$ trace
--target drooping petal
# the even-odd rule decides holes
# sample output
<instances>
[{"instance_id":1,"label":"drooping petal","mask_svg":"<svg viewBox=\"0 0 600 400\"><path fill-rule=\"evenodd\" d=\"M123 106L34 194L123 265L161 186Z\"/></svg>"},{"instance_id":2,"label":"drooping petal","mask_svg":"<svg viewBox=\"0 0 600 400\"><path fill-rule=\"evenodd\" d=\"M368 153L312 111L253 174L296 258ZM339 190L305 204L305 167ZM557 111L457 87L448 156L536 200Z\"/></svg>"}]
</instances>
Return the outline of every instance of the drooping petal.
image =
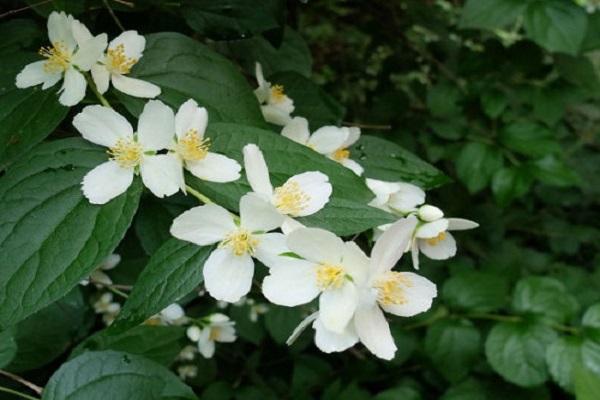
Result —
<instances>
[{"instance_id":1,"label":"drooping petal","mask_svg":"<svg viewBox=\"0 0 600 400\"><path fill-rule=\"evenodd\" d=\"M110 42L108 48L112 50L113 49L122 44L124 49L125 56L128 58L132 58L138 60L142 57L146 42L144 37L134 30L130 30L122 33Z\"/></svg>"},{"instance_id":2,"label":"drooping petal","mask_svg":"<svg viewBox=\"0 0 600 400\"><path fill-rule=\"evenodd\" d=\"M110 82L110 74L107 68L103 65L99 64L92 65L91 72L92 78L97 89L102 95L108 90Z\"/></svg>"},{"instance_id":3,"label":"drooping petal","mask_svg":"<svg viewBox=\"0 0 600 400\"><path fill-rule=\"evenodd\" d=\"M111 82L116 89L124 93L135 97L146 98L153 98L160 95L161 91L160 87L149 82L133 78L118 74L111 74Z\"/></svg>"},{"instance_id":4,"label":"drooping petal","mask_svg":"<svg viewBox=\"0 0 600 400\"><path fill-rule=\"evenodd\" d=\"M364 168L359 164L355 161L350 159L345 159L341 161L341 164L345 167L353 171L356 175L360 176L364 173Z\"/></svg>"},{"instance_id":5,"label":"drooping petal","mask_svg":"<svg viewBox=\"0 0 600 400\"><path fill-rule=\"evenodd\" d=\"M296 259L286 256L282 256L280 255L290 251L286 243L286 236L280 233L266 233L264 234L256 234L255 236L259 242L253 255L256 259L260 260L264 265L270 268L290 263L296 261Z\"/></svg>"},{"instance_id":6,"label":"drooping petal","mask_svg":"<svg viewBox=\"0 0 600 400\"><path fill-rule=\"evenodd\" d=\"M178 138L180 138L191 130L195 130L200 137L203 137L208 123L208 111L203 107L199 107L195 100L189 99L180 106L175 117L175 131Z\"/></svg>"},{"instance_id":7,"label":"drooping petal","mask_svg":"<svg viewBox=\"0 0 600 400\"><path fill-rule=\"evenodd\" d=\"M465 219L459 218L448 218L448 230L455 231L466 230L473 229L479 227L479 224L473 221Z\"/></svg>"},{"instance_id":8,"label":"drooping petal","mask_svg":"<svg viewBox=\"0 0 600 400\"><path fill-rule=\"evenodd\" d=\"M314 264L301 260L295 262L276 267L270 269L270 274L264 279L262 287L264 296L272 303L290 307L308 303L317 297L320 291L316 284Z\"/></svg>"},{"instance_id":9,"label":"drooping petal","mask_svg":"<svg viewBox=\"0 0 600 400\"><path fill-rule=\"evenodd\" d=\"M272 196L273 190L269 175L269 172L261 150L254 144L248 144L243 148L244 162L244 167L247 179L253 191L269 198Z\"/></svg>"},{"instance_id":10,"label":"drooping petal","mask_svg":"<svg viewBox=\"0 0 600 400\"><path fill-rule=\"evenodd\" d=\"M236 226L230 213L222 207L215 204L206 204L206 205L195 207L186 211L174 219L170 232L176 238L194 243L201 246L209 245L220 241L225 238L227 234L235 230Z\"/></svg>"},{"instance_id":11,"label":"drooping petal","mask_svg":"<svg viewBox=\"0 0 600 400\"><path fill-rule=\"evenodd\" d=\"M366 282L368 276L370 260L355 242L351 241L344 243L344 251L342 263L346 271L352 278L355 284L359 286Z\"/></svg>"},{"instance_id":12,"label":"drooping petal","mask_svg":"<svg viewBox=\"0 0 600 400\"><path fill-rule=\"evenodd\" d=\"M250 192L240 198L240 224L242 227L254 232L258 231L267 232L277 228L282 224L284 218L273 205L258 194Z\"/></svg>"},{"instance_id":13,"label":"drooping petal","mask_svg":"<svg viewBox=\"0 0 600 400\"><path fill-rule=\"evenodd\" d=\"M361 133L361 132L360 128L356 127L348 127L348 135L345 142L343 143L342 147L347 148L351 146L359 140Z\"/></svg>"},{"instance_id":14,"label":"drooping petal","mask_svg":"<svg viewBox=\"0 0 600 400\"><path fill-rule=\"evenodd\" d=\"M47 81L51 75L44 71L44 65L47 61L38 61L26 65L20 73L16 77L15 83L18 88L22 89L41 84ZM63 75L59 74L51 74L54 75L58 75L59 79Z\"/></svg>"},{"instance_id":15,"label":"drooping petal","mask_svg":"<svg viewBox=\"0 0 600 400\"><path fill-rule=\"evenodd\" d=\"M186 168L195 176L203 180L222 183L235 181L240 178L241 165L237 161L220 154L208 152L203 159L195 161L186 161Z\"/></svg>"},{"instance_id":16,"label":"drooping petal","mask_svg":"<svg viewBox=\"0 0 600 400\"><path fill-rule=\"evenodd\" d=\"M412 237L417 221L414 216L409 216L394 223L382 234L375 244L371 253L371 276L376 276L381 273L391 270L401 257L405 251Z\"/></svg>"},{"instance_id":17,"label":"drooping petal","mask_svg":"<svg viewBox=\"0 0 600 400\"><path fill-rule=\"evenodd\" d=\"M281 226L281 231L286 235L288 235L293 231L299 228L306 227L303 224L290 217L286 216L285 216L284 220Z\"/></svg>"},{"instance_id":18,"label":"drooping petal","mask_svg":"<svg viewBox=\"0 0 600 400\"><path fill-rule=\"evenodd\" d=\"M339 352L343 351L355 345L359 340L354 328L353 324L348 324L347 328L341 333L337 333L327 329L319 318L314 321L312 326L315 331L315 345L322 351L326 353Z\"/></svg>"},{"instance_id":19,"label":"drooping petal","mask_svg":"<svg viewBox=\"0 0 600 400\"><path fill-rule=\"evenodd\" d=\"M68 50L72 51L75 48L76 44L72 31L72 27L73 17L63 12L59 12L53 11L49 16L47 21L48 35L51 43L54 44L60 43L65 46Z\"/></svg>"},{"instance_id":20,"label":"drooping petal","mask_svg":"<svg viewBox=\"0 0 600 400\"><path fill-rule=\"evenodd\" d=\"M133 168L122 168L114 161L108 161L96 167L86 174L82 182L82 191L92 204L104 204L126 191L133 181L134 173Z\"/></svg>"},{"instance_id":21,"label":"drooping petal","mask_svg":"<svg viewBox=\"0 0 600 400\"><path fill-rule=\"evenodd\" d=\"M323 323L326 328L336 333L343 333L349 322L352 318L357 308L359 298L356 286L352 283L348 282L343 284L340 288L331 288L322 292L319 298L319 318Z\"/></svg>"},{"instance_id":22,"label":"drooping petal","mask_svg":"<svg viewBox=\"0 0 600 400\"><path fill-rule=\"evenodd\" d=\"M308 142L308 145L321 154L330 154L343 147L344 143L349 136L349 132L347 128L342 128L334 126L325 126L316 130L311 136Z\"/></svg>"},{"instance_id":23,"label":"drooping petal","mask_svg":"<svg viewBox=\"0 0 600 400\"><path fill-rule=\"evenodd\" d=\"M175 126L175 116L173 110L162 102L158 100L150 100L145 105L142 112L139 117L138 128L138 140L142 145L144 151L151 150L157 151L168 148L173 142Z\"/></svg>"},{"instance_id":24,"label":"drooping petal","mask_svg":"<svg viewBox=\"0 0 600 400\"><path fill-rule=\"evenodd\" d=\"M267 101L269 96L270 84L267 82L265 80L262 69L262 66L257 62L255 66L255 74L258 84L258 88L254 92L258 100L261 104Z\"/></svg>"},{"instance_id":25,"label":"drooping petal","mask_svg":"<svg viewBox=\"0 0 600 400\"><path fill-rule=\"evenodd\" d=\"M419 240L415 238L412 242L410 249L411 253L411 257L414 269L419 270L420 263L419 262L419 252L420 254L419 247Z\"/></svg>"},{"instance_id":26,"label":"drooping petal","mask_svg":"<svg viewBox=\"0 0 600 400\"><path fill-rule=\"evenodd\" d=\"M391 194L389 200L389 206L395 210L405 213L413 211L420 205L424 203L426 195L424 191L419 187L408 183L398 182L398 190Z\"/></svg>"},{"instance_id":27,"label":"drooping petal","mask_svg":"<svg viewBox=\"0 0 600 400\"><path fill-rule=\"evenodd\" d=\"M417 274L410 272L401 272L403 280L402 287L403 295L407 302L400 304L382 305L382 308L387 312L404 317L410 317L426 311L430 309L432 304L433 298L437 297L437 289L435 284L427 279Z\"/></svg>"},{"instance_id":28,"label":"drooping petal","mask_svg":"<svg viewBox=\"0 0 600 400\"><path fill-rule=\"evenodd\" d=\"M300 228L295 230L288 235L287 242L288 247L291 251L308 260L317 263L328 263L336 265L340 263L344 254L345 246L343 241L333 233L319 228Z\"/></svg>"},{"instance_id":29,"label":"drooping petal","mask_svg":"<svg viewBox=\"0 0 600 400\"><path fill-rule=\"evenodd\" d=\"M432 222L425 223L419 226L414 234L418 238L434 238L443 232L447 230L449 223L447 219L443 218Z\"/></svg>"},{"instance_id":30,"label":"drooping petal","mask_svg":"<svg viewBox=\"0 0 600 400\"><path fill-rule=\"evenodd\" d=\"M445 232L443 239L419 239L418 243L420 251L428 257L435 260L444 260L453 257L456 253L457 249L456 242L454 238L449 232Z\"/></svg>"},{"instance_id":31,"label":"drooping petal","mask_svg":"<svg viewBox=\"0 0 600 400\"><path fill-rule=\"evenodd\" d=\"M297 216L306 216L311 215L322 209L329 201L333 189L331 184L327 175L317 171L310 171L293 176L286 181L286 183L293 182L297 183L301 191L308 196L308 200L305 206L297 214Z\"/></svg>"},{"instance_id":32,"label":"drooping petal","mask_svg":"<svg viewBox=\"0 0 600 400\"><path fill-rule=\"evenodd\" d=\"M59 102L64 105L70 107L79 103L85 96L87 83L82 73L71 67L65 72L63 85L61 89L62 92L59 98Z\"/></svg>"},{"instance_id":33,"label":"drooping petal","mask_svg":"<svg viewBox=\"0 0 600 400\"><path fill-rule=\"evenodd\" d=\"M267 104L260 107L264 118L268 122L280 126L284 126L291 121L290 111L284 109L278 105Z\"/></svg>"},{"instance_id":34,"label":"drooping petal","mask_svg":"<svg viewBox=\"0 0 600 400\"><path fill-rule=\"evenodd\" d=\"M80 44L78 49L74 55L72 61L73 64L83 71L89 71L92 67L102 56L107 44L107 35L103 33Z\"/></svg>"},{"instance_id":35,"label":"drooping petal","mask_svg":"<svg viewBox=\"0 0 600 400\"><path fill-rule=\"evenodd\" d=\"M215 299L228 302L236 302L250 291L254 269L254 264L252 259L247 253L237 257L229 248L216 248L210 255L205 263L203 271L205 286L209 294Z\"/></svg>"},{"instance_id":36,"label":"drooping petal","mask_svg":"<svg viewBox=\"0 0 600 400\"><path fill-rule=\"evenodd\" d=\"M73 126L82 134L83 138L93 143L108 147L113 147L119 138L133 138L133 129L127 120L117 112L110 108L98 105L91 106L86 106L83 111L76 115L73 120Z\"/></svg>"},{"instance_id":37,"label":"drooping petal","mask_svg":"<svg viewBox=\"0 0 600 400\"><path fill-rule=\"evenodd\" d=\"M303 145L307 145L310 135L308 123L307 119L303 117L295 117L286 125L285 125L281 132L282 136L294 141Z\"/></svg>"},{"instance_id":38,"label":"drooping petal","mask_svg":"<svg viewBox=\"0 0 600 400\"><path fill-rule=\"evenodd\" d=\"M212 358L215 352L215 342L210 339L210 327L205 327L201 332L198 342L198 348L201 355L205 358Z\"/></svg>"},{"instance_id":39,"label":"drooping petal","mask_svg":"<svg viewBox=\"0 0 600 400\"><path fill-rule=\"evenodd\" d=\"M368 350L378 357L387 360L391 360L394 356L397 349L390 331L389 326L381 309L375 304L361 304L356 311L354 319L354 325L361 342L366 346Z\"/></svg>"},{"instance_id":40,"label":"drooping petal","mask_svg":"<svg viewBox=\"0 0 600 400\"><path fill-rule=\"evenodd\" d=\"M140 172L144 185L156 196L161 198L175 194L184 184L183 169L181 163L173 156L166 154L160 154L158 155L144 156L140 166Z\"/></svg>"}]
</instances>

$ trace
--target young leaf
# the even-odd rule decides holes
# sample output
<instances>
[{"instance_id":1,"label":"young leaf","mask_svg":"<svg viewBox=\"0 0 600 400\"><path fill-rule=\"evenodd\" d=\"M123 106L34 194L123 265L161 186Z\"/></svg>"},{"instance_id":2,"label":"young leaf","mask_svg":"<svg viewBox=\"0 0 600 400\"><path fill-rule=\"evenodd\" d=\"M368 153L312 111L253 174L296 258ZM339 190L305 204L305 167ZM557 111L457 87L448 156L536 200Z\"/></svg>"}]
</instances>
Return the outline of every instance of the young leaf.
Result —
<instances>
[{"instance_id":1,"label":"young leaf","mask_svg":"<svg viewBox=\"0 0 600 400\"><path fill-rule=\"evenodd\" d=\"M526 5L523 1L519 0L466 0L460 22L461 28L478 28L491 30L505 27L515 21L518 16L522 13Z\"/></svg>"}]
</instances>

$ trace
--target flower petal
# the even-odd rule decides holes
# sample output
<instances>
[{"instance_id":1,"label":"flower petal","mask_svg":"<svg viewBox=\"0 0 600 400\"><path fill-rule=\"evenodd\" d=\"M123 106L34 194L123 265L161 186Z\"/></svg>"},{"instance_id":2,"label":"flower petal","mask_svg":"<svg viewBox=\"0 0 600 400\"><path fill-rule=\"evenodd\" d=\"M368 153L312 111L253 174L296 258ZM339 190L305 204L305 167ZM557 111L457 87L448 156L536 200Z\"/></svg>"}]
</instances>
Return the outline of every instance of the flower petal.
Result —
<instances>
[{"instance_id":1,"label":"flower petal","mask_svg":"<svg viewBox=\"0 0 600 400\"><path fill-rule=\"evenodd\" d=\"M397 182L398 190L390 195L389 202L389 206L398 211L405 213L413 211L420 205L424 203L426 195L424 191L418 186L402 182Z\"/></svg>"},{"instance_id":2,"label":"flower petal","mask_svg":"<svg viewBox=\"0 0 600 400\"><path fill-rule=\"evenodd\" d=\"M280 126L284 126L289 123L292 119L290 115L291 111L285 109L277 105L268 104L261 106L261 110L264 118L267 122Z\"/></svg>"},{"instance_id":3,"label":"flower petal","mask_svg":"<svg viewBox=\"0 0 600 400\"><path fill-rule=\"evenodd\" d=\"M360 128L356 127L348 127L348 136L342 146L342 147L347 148L351 146L358 141L361 135L361 131Z\"/></svg>"},{"instance_id":4,"label":"flower petal","mask_svg":"<svg viewBox=\"0 0 600 400\"><path fill-rule=\"evenodd\" d=\"M78 49L74 55L72 61L73 65L76 65L81 71L89 71L92 67L102 56L107 44L107 35L103 33L80 44Z\"/></svg>"},{"instance_id":5,"label":"flower petal","mask_svg":"<svg viewBox=\"0 0 600 400\"><path fill-rule=\"evenodd\" d=\"M473 229L479 227L479 224L473 221L465 219L459 218L448 218L448 230L455 231L466 230Z\"/></svg>"},{"instance_id":6,"label":"flower petal","mask_svg":"<svg viewBox=\"0 0 600 400\"><path fill-rule=\"evenodd\" d=\"M264 296L271 302L275 304L291 307L308 303L317 297L320 291L316 284L314 268L314 264L301 260L295 262L276 267L270 269L270 274L264 279L262 287Z\"/></svg>"},{"instance_id":7,"label":"flower petal","mask_svg":"<svg viewBox=\"0 0 600 400\"><path fill-rule=\"evenodd\" d=\"M426 239L419 239L418 244L420 251L428 257L435 260L444 260L453 257L456 253L457 249L456 242L453 236L447 231L443 240L432 240L431 243Z\"/></svg>"},{"instance_id":8,"label":"flower petal","mask_svg":"<svg viewBox=\"0 0 600 400\"><path fill-rule=\"evenodd\" d=\"M83 111L76 115L73 120L73 126L82 134L83 138L93 143L108 147L113 147L119 138L133 138L133 129L127 120L117 112L110 108L98 105L92 106L86 106Z\"/></svg>"},{"instance_id":9,"label":"flower petal","mask_svg":"<svg viewBox=\"0 0 600 400\"><path fill-rule=\"evenodd\" d=\"M286 256L281 256L281 254L286 253L290 251L286 243L286 236L280 233L265 233L265 234L254 235L259 241L259 243L255 250L253 256L269 268L286 264L293 261L297 261L297 259Z\"/></svg>"},{"instance_id":10,"label":"flower petal","mask_svg":"<svg viewBox=\"0 0 600 400\"><path fill-rule=\"evenodd\" d=\"M210 328L207 327L203 329L198 342L198 349L201 355L205 358L212 358L215 352L215 342L209 339L210 333Z\"/></svg>"},{"instance_id":11,"label":"flower petal","mask_svg":"<svg viewBox=\"0 0 600 400\"><path fill-rule=\"evenodd\" d=\"M44 69L44 65L47 61L38 61L26 65L16 77L16 82L15 80L16 87L21 89L26 88L40 84L44 83L50 79L54 79L57 75L59 80L62 76L60 73L56 74L50 74L46 73Z\"/></svg>"},{"instance_id":12,"label":"flower petal","mask_svg":"<svg viewBox=\"0 0 600 400\"><path fill-rule=\"evenodd\" d=\"M202 206L198 206L186 211L174 219L169 232L176 238L194 243L201 246L213 244L220 241L225 238L227 234L235 230L236 228L233 218L229 212L221 206L214 204L207 204Z\"/></svg>"},{"instance_id":13,"label":"flower petal","mask_svg":"<svg viewBox=\"0 0 600 400\"><path fill-rule=\"evenodd\" d=\"M80 46L87 41L93 38L93 36L85 25L78 20L74 19L71 24L72 33L73 37L78 45Z\"/></svg>"},{"instance_id":14,"label":"flower petal","mask_svg":"<svg viewBox=\"0 0 600 400\"><path fill-rule=\"evenodd\" d=\"M95 85L98 91L103 94L108 90L110 81L110 74L107 68L103 65L99 64L94 64L91 69L91 74Z\"/></svg>"},{"instance_id":15,"label":"flower petal","mask_svg":"<svg viewBox=\"0 0 600 400\"><path fill-rule=\"evenodd\" d=\"M146 42L144 37L134 30L130 30L122 33L110 42L108 48L111 49L115 49L117 46L122 44L124 48L124 52L126 57L131 58L138 60L142 57Z\"/></svg>"},{"instance_id":16,"label":"flower petal","mask_svg":"<svg viewBox=\"0 0 600 400\"><path fill-rule=\"evenodd\" d=\"M362 304L357 308L354 320L354 325L361 342L366 346L368 350L378 357L387 360L391 360L394 356L397 349L390 331L389 326L381 309L375 304Z\"/></svg>"},{"instance_id":17,"label":"flower petal","mask_svg":"<svg viewBox=\"0 0 600 400\"><path fill-rule=\"evenodd\" d=\"M239 256L234 255L228 248L216 248L210 255L205 263L203 271L205 286L209 294L215 299L228 302L236 302L250 291L254 269L254 264L252 258L246 254Z\"/></svg>"},{"instance_id":18,"label":"flower petal","mask_svg":"<svg viewBox=\"0 0 600 400\"><path fill-rule=\"evenodd\" d=\"M271 198L273 191L266 162L265 162L264 157L259 147L254 144L248 144L243 148L244 162L244 167L247 179L253 191L255 192Z\"/></svg>"},{"instance_id":19,"label":"flower petal","mask_svg":"<svg viewBox=\"0 0 600 400\"><path fill-rule=\"evenodd\" d=\"M353 324L349 324L343 333L338 333L328 330L324 325L322 321L319 318L314 321L312 326L315 331L315 345L322 351L326 353L339 352L343 351L355 345L358 341L358 337L355 331Z\"/></svg>"},{"instance_id":20,"label":"flower petal","mask_svg":"<svg viewBox=\"0 0 600 400\"><path fill-rule=\"evenodd\" d=\"M124 93L135 97L146 98L153 98L161 94L161 88L149 82L138 79L128 77L118 74L112 74L111 81L114 87L118 90Z\"/></svg>"},{"instance_id":21,"label":"flower petal","mask_svg":"<svg viewBox=\"0 0 600 400\"><path fill-rule=\"evenodd\" d=\"M220 154L208 152L202 160L194 161L186 161L186 168L195 176L206 181L223 183L235 181L240 178L241 165L237 161Z\"/></svg>"},{"instance_id":22,"label":"flower petal","mask_svg":"<svg viewBox=\"0 0 600 400\"><path fill-rule=\"evenodd\" d=\"M156 196L161 198L175 194L181 188L185 186L182 166L179 160L171 155L165 154L159 154L161 155L144 156L140 168L140 172L144 185Z\"/></svg>"},{"instance_id":23,"label":"flower petal","mask_svg":"<svg viewBox=\"0 0 600 400\"><path fill-rule=\"evenodd\" d=\"M411 253L411 257L414 269L419 270L420 263L419 262L419 252L420 254L419 247L419 240L415 238L415 239L412 240L412 243L410 249Z\"/></svg>"},{"instance_id":24,"label":"flower petal","mask_svg":"<svg viewBox=\"0 0 600 400\"><path fill-rule=\"evenodd\" d=\"M343 284L340 288L332 289L328 289L322 292L319 298L319 318L323 323L326 328L336 333L343 333L349 322L352 318L358 305L358 291L353 283L348 282Z\"/></svg>"},{"instance_id":25,"label":"flower petal","mask_svg":"<svg viewBox=\"0 0 600 400\"><path fill-rule=\"evenodd\" d=\"M198 133L200 137L203 137L205 132L208 121L208 111L203 107L199 107L195 100L189 99L180 106L175 117L175 131L178 138L180 138L190 130L194 130Z\"/></svg>"},{"instance_id":26,"label":"flower petal","mask_svg":"<svg viewBox=\"0 0 600 400\"><path fill-rule=\"evenodd\" d=\"M150 100L145 105L142 112L139 117L138 128L138 140L142 145L144 151L148 150L152 150L156 151L168 148L173 143L175 126L175 117L172 109L159 100Z\"/></svg>"},{"instance_id":27,"label":"flower petal","mask_svg":"<svg viewBox=\"0 0 600 400\"><path fill-rule=\"evenodd\" d=\"M385 231L377 241L371 252L371 276L376 276L381 273L391 270L401 257L405 251L412 237L417 221L414 216L409 216L394 223Z\"/></svg>"},{"instance_id":28,"label":"flower petal","mask_svg":"<svg viewBox=\"0 0 600 400\"><path fill-rule=\"evenodd\" d=\"M441 233L447 230L449 223L447 219L443 218L432 222L425 223L417 228L415 235L418 238L422 238L424 239L429 238L433 238L437 236Z\"/></svg>"},{"instance_id":29,"label":"flower petal","mask_svg":"<svg viewBox=\"0 0 600 400\"><path fill-rule=\"evenodd\" d=\"M352 241L344 243L344 251L342 263L346 272L350 275L357 286L360 286L366 282L369 270L369 266L370 260L355 242Z\"/></svg>"},{"instance_id":30,"label":"flower petal","mask_svg":"<svg viewBox=\"0 0 600 400\"><path fill-rule=\"evenodd\" d=\"M62 12L53 11L49 16L47 22L48 36L52 44L61 43L71 51L76 47L76 43L72 33L72 23L74 20L72 16Z\"/></svg>"},{"instance_id":31,"label":"flower petal","mask_svg":"<svg viewBox=\"0 0 600 400\"><path fill-rule=\"evenodd\" d=\"M61 89L62 92L59 98L60 103L66 106L73 106L79 103L85 96L87 83L82 73L71 67L65 72L63 85Z\"/></svg>"},{"instance_id":32,"label":"flower petal","mask_svg":"<svg viewBox=\"0 0 600 400\"><path fill-rule=\"evenodd\" d=\"M308 260L318 263L322 263L339 264L342 260L345 248L344 242L334 234L325 230L317 228L298 228L289 234L287 240L288 247L291 251Z\"/></svg>"},{"instance_id":33,"label":"flower petal","mask_svg":"<svg viewBox=\"0 0 600 400\"><path fill-rule=\"evenodd\" d=\"M284 220L281 226L281 231L286 235L299 228L306 227L303 224L288 216L285 216Z\"/></svg>"},{"instance_id":34,"label":"flower petal","mask_svg":"<svg viewBox=\"0 0 600 400\"><path fill-rule=\"evenodd\" d=\"M410 317L426 311L430 309L432 304L433 298L437 297L437 289L435 284L427 279L417 274L410 272L401 272L403 279L402 289L406 299L406 303L394 305L381 306L385 311L401 317Z\"/></svg>"},{"instance_id":35,"label":"flower petal","mask_svg":"<svg viewBox=\"0 0 600 400\"><path fill-rule=\"evenodd\" d=\"M96 167L86 174L82 182L82 191L92 204L104 204L126 191L133 181L134 173L133 168L122 168L114 161L107 161Z\"/></svg>"},{"instance_id":36,"label":"flower petal","mask_svg":"<svg viewBox=\"0 0 600 400\"><path fill-rule=\"evenodd\" d=\"M281 132L282 136L294 141L303 145L307 145L310 134L308 124L308 119L301 117L294 117L289 123L285 125Z\"/></svg>"},{"instance_id":37,"label":"flower petal","mask_svg":"<svg viewBox=\"0 0 600 400\"><path fill-rule=\"evenodd\" d=\"M316 130L312 135L308 141L308 145L321 154L330 154L343 147L344 142L346 141L349 135L349 130L343 127L329 126L325 126Z\"/></svg>"},{"instance_id":38,"label":"flower petal","mask_svg":"<svg viewBox=\"0 0 600 400\"><path fill-rule=\"evenodd\" d=\"M250 192L240 198L240 223L242 227L254 232L258 231L267 232L277 228L282 224L284 218L273 205L265 200L258 194Z\"/></svg>"},{"instance_id":39,"label":"flower petal","mask_svg":"<svg viewBox=\"0 0 600 400\"><path fill-rule=\"evenodd\" d=\"M295 175L288 179L286 183L291 182L296 182L302 192L309 196L309 199L306 206L296 215L299 216L306 216L311 215L322 209L328 202L332 193L332 186L327 175L317 171L310 171Z\"/></svg>"},{"instance_id":40,"label":"flower petal","mask_svg":"<svg viewBox=\"0 0 600 400\"><path fill-rule=\"evenodd\" d=\"M341 164L345 167L353 171L356 175L360 176L364 173L364 168L359 164L355 161L350 159L345 159L341 161Z\"/></svg>"}]
</instances>

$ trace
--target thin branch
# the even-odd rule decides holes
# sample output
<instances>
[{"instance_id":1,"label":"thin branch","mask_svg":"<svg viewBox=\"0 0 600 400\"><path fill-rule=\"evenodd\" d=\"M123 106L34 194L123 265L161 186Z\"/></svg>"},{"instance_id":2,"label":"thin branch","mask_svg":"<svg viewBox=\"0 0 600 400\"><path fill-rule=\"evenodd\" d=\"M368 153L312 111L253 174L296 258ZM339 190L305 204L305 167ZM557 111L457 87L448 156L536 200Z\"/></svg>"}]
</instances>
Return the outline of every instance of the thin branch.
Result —
<instances>
[{"instance_id":1,"label":"thin branch","mask_svg":"<svg viewBox=\"0 0 600 400\"><path fill-rule=\"evenodd\" d=\"M21 377L6 371L0 369L0 375L2 375L15 381L27 387L39 395L41 395L43 388L33 383L28 381Z\"/></svg>"},{"instance_id":2,"label":"thin branch","mask_svg":"<svg viewBox=\"0 0 600 400\"><path fill-rule=\"evenodd\" d=\"M10 10L2 14L0 14L0 18L3 18L10 15L14 14L31 9L37 6L45 4L50 2L53 0L44 0L37 3L26 6L18 9Z\"/></svg>"},{"instance_id":3,"label":"thin branch","mask_svg":"<svg viewBox=\"0 0 600 400\"><path fill-rule=\"evenodd\" d=\"M391 130L393 126L389 125L365 124L364 124L346 121L343 121L343 125L347 126L356 127L363 129L385 130Z\"/></svg>"},{"instance_id":4,"label":"thin branch","mask_svg":"<svg viewBox=\"0 0 600 400\"><path fill-rule=\"evenodd\" d=\"M39 400L38 398L22 393L12 389L1 386L0 387L0 392L3 392L7 393L29 400Z\"/></svg>"},{"instance_id":5,"label":"thin branch","mask_svg":"<svg viewBox=\"0 0 600 400\"><path fill-rule=\"evenodd\" d=\"M106 8L118 27L123 31L125 31L125 29L124 27L114 12L114 11L107 0L103 0L103 2Z\"/></svg>"},{"instance_id":6,"label":"thin branch","mask_svg":"<svg viewBox=\"0 0 600 400\"><path fill-rule=\"evenodd\" d=\"M134 8L135 6L136 5L132 2L127 1L123 0L112 0L123 5L127 6L131 8Z\"/></svg>"}]
</instances>

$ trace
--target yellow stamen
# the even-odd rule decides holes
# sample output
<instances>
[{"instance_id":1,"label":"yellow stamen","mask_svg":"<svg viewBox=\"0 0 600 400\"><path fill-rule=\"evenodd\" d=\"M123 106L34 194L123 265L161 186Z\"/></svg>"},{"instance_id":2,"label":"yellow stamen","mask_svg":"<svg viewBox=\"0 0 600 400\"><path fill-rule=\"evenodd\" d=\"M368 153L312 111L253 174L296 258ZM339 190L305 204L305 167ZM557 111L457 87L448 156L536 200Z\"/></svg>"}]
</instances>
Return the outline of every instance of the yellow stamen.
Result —
<instances>
[{"instance_id":1,"label":"yellow stamen","mask_svg":"<svg viewBox=\"0 0 600 400\"><path fill-rule=\"evenodd\" d=\"M123 44L118 44L114 49L108 49L105 63L108 70L120 74L125 74L129 73L131 69L138 61L138 59L127 57L125 54L125 48Z\"/></svg>"},{"instance_id":2,"label":"yellow stamen","mask_svg":"<svg viewBox=\"0 0 600 400\"><path fill-rule=\"evenodd\" d=\"M259 240L253 236L250 232L244 229L238 229L238 230L229 234L224 240L219 243L219 247L230 247L233 253L237 256L241 256L245 254L253 255L255 250L259 243Z\"/></svg>"},{"instance_id":3,"label":"yellow stamen","mask_svg":"<svg viewBox=\"0 0 600 400\"><path fill-rule=\"evenodd\" d=\"M284 92L284 87L281 85L276 84L271 87L270 96L272 102L277 103L283 102L285 100L286 96Z\"/></svg>"},{"instance_id":4,"label":"yellow stamen","mask_svg":"<svg viewBox=\"0 0 600 400\"><path fill-rule=\"evenodd\" d=\"M110 148L107 152L112 160L116 161L122 168L133 168L140 164L142 158L143 152L142 146L137 142L132 139L120 138L114 146Z\"/></svg>"},{"instance_id":5,"label":"yellow stamen","mask_svg":"<svg viewBox=\"0 0 600 400\"><path fill-rule=\"evenodd\" d=\"M214 341L215 341L220 337L221 333L221 328L219 327L211 327L210 330L209 336L209 340Z\"/></svg>"},{"instance_id":6,"label":"yellow stamen","mask_svg":"<svg viewBox=\"0 0 600 400\"><path fill-rule=\"evenodd\" d=\"M178 140L176 152L185 160L194 161L201 160L205 158L210 147L210 138L202 138L195 129L190 129Z\"/></svg>"},{"instance_id":7,"label":"yellow stamen","mask_svg":"<svg viewBox=\"0 0 600 400\"><path fill-rule=\"evenodd\" d=\"M389 271L390 272L385 273L383 277L375 282L374 286L377 290L377 301L383 305L397 305L404 304L408 301L404 292L404 288L413 286L409 278L409 277L402 273Z\"/></svg>"},{"instance_id":8,"label":"yellow stamen","mask_svg":"<svg viewBox=\"0 0 600 400\"><path fill-rule=\"evenodd\" d=\"M276 188L274 192L275 201L275 205L278 210L285 214L288 214L294 216L298 216L300 212L306 208L310 200L310 196L301 190L300 185L294 181L288 181L282 186Z\"/></svg>"},{"instance_id":9,"label":"yellow stamen","mask_svg":"<svg viewBox=\"0 0 600 400\"><path fill-rule=\"evenodd\" d=\"M446 232L444 231L442 232L441 232L435 237L427 239L426 241L429 245L434 246L438 245L441 242L446 239Z\"/></svg>"},{"instance_id":10,"label":"yellow stamen","mask_svg":"<svg viewBox=\"0 0 600 400\"><path fill-rule=\"evenodd\" d=\"M317 286L322 290L333 288L337 289L341 287L344 281L346 275L343 267L339 265L336 265L324 263L319 265L316 271Z\"/></svg>"},{"instance_id":11,"label":"yellow stamen","mask_svg":"<svg viewBox=\"0 0 600 400\"><path fill-rule=\"evenodd\" d=\"M350 152L348 149L342 148L343 149L339 149L333 153L332 157L334 160L339 162L348 159L350 156Z\"/></svg>"},{"instance_id":12,"label":"yellow stamen","mask_svg":"<svg viewBox=\"0 0 600 400\"><path fill-rule=\"evenodd\" d=\"M70 67L71 59L72 55L64 43L60 42L56 42L51 46L45 47L41 47L38 53L49 59L44 63L43 68L46 73L57 73L66 71Z\"/></svg>"}]
</instances>

